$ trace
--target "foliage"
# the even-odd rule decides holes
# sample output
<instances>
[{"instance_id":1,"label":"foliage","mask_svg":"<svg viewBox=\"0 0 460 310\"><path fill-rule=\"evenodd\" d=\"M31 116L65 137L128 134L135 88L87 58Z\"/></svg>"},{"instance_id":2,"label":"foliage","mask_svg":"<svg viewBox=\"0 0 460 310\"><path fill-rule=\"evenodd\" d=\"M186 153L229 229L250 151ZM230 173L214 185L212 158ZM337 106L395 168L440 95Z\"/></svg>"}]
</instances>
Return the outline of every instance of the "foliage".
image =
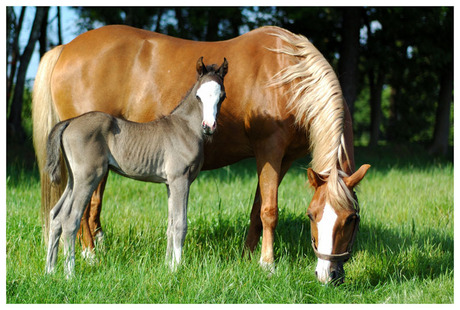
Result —
<instances>
[{"instance_id":1,"label":"foliage","mask_svg":"<svg viewBox=\"0 0 460 310\"><path fill-rule=\"evenodd\" d=\"M60 255L56 275L44 276L45 254L39 217L40 190L37 169L19 160L9 162L7 167L6 232L6 302L11 303L453 303L454 267L453 259L454 243L453 162L431 159L421 153L419 147L394 147L380 147L375 150L360 148L356 150L358 164L366 162L374 164L358 190L362 219L353 257L345 266L347 276L345 284L339 287L323 286L316 281L314 274L316 259L309 244L309 224L305 212L313 192L306 186L305 161L297 162L284 179L279 192L280 217L275 239L276 273L269 274L258 266L259 248L251 261L241 255L249 221L249 215L257 180L254 160L249 160L218 170L202 172L196 182L192 185L188 216L189 231L185 243L184 261L177 272L170 272L164 261L166 246L167 197L164 186L133 181L114 175L110 175L104 200L102 219L106 234L105 247L98 250L98 260L91 266L77 254L75 278L69 281L63 277L62 255ZM82 249L77 244L77 253Z\"/></svg>"},{"instance_id":2,"label":"foliage","mask_svg":"<svg viewBox=\"0 0 460 310\"><path fill-rule=\"evenodd\" d=\"M391 142L429 142L432 138L435 125L435 117L443 74L453 66L453 7L362 7L361 30L357 104L365 111L369 111L363 118L363 111L354 110L357 115L355 127L359 129L358 135L365 137L369 136L370 124L369 96L370 81L368 76L371 72L376 76L383 76L383 86L376 85L384 90L382 105L381 140ZM73 7L80 17L78 24L81 32L108 24L126 24L171 35L194 40L221 40L228 39L255 28L266 25L276 25L304 35L309 38L337 70L341 55L343 18L347 8L333 7ZM10 48L11 39L15 30L15 18L13 9L7 8L7 47Z\"/></svg>"}]
</instances>

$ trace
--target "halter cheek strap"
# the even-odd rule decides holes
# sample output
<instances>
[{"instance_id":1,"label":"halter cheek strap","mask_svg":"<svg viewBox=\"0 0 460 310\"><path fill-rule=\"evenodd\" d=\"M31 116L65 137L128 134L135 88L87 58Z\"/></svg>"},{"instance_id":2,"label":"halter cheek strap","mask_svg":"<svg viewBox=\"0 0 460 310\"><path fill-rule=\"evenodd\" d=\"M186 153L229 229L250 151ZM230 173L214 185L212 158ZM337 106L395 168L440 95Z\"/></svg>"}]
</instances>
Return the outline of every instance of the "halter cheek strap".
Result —
<instances>
[{"instance_id":1,"label":"halter cheek strap","mask_svg":"<svg viewBox=\"0 0 460 310\"><path fill-rule=\"evenodd\" d=\"M359 226L360 218L359 214L356 214L357 216L352 236L350 241L348 244L347 249L344 253L338 254L326 254L318 252L317 248L315 244L315 240L313 237L311 241L312 243L312 247L317 258L333 262L345 262L351 257L352 253L352 248L356 237L357 231Z\"/></svg>"}]
</instances>

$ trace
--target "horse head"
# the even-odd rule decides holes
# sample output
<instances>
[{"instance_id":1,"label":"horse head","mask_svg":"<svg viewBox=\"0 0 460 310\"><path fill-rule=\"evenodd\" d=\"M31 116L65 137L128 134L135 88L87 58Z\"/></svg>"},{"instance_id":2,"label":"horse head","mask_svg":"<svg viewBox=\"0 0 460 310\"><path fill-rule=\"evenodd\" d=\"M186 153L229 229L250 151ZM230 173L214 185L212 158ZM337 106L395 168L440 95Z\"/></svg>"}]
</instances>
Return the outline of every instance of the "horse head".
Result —
<instances>
[{"instance_id":1,"label":"horse head","mask_svg":"<svg viewBox=\"0 0 460 310\"><path fill-rule=\"evenodd\" d=\"M327 185L328 179L323 177L311 169L308 169L308 177L310 184L315 190L314 195L307 211L307 214L310 219L311 229L312 246L318 260L315 272L317 277L320 282L325 283L331 282L335 284L343 284L344 274L343 264L350 258L353 244L360 223L359 207L356 195L354 189L363 178L371 165L362 165L360 169L350 176L344 177L342 179L347 188L353 196L354 199L348 201L348 206L344 207L331 205L327 198L327 193L328 189Z\"/></svg>"},{"instance_id":2,"label":"horse head","mask_svg":"<svg viewBox=\"0 0 460 310\"><path fill-rule=\"evenodd\" d=\"M196 67L198 78L198 84L196 94L196 98L203 104L203 119L202 124L203 132L207 135L212 135L217 127L217 116L221 105L226 96L225 89L223 84L224 78L228 71L228 63L225 57L222 64L219 68L215 69L215 66L210 66L206 67L203 61L203 57L200 57L197 62Z\"/></svg>"}]
</instances>

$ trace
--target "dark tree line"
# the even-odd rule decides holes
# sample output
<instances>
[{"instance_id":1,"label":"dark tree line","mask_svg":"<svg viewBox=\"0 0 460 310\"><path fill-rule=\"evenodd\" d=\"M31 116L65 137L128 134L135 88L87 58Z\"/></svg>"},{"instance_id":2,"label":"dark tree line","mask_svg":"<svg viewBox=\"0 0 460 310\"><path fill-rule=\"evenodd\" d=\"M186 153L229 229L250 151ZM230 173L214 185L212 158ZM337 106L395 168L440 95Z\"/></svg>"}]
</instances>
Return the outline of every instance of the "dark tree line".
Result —
<instances>
[{"instance_id":1,"label":"dark tree line","mask_svg":"<svg viewBox=\"0 0 460 310\"><path fill-rule=\"evenodd\" d=\"M242 33L264 25L276 25L304 35L310 39L332 64L338 74L347 103L353 115L356 135L367 135L368 145L376 147L380 141L395 142L424 142L431 153L446 154L451 143L453 86L453 7L395 8L347 7L343 8L273 7L191 7L160 8L152 7L143 8L135 7L113 8L105 7L74 7L80 18L77 26L80 33L107 24L125 24L188 39L212 41L232 38ZM32 30L21 29L25 7L21 11L20 16L15 15L12 8L8 8L8 60L10 64L7 98L11 103L8 117L9 133L21 131L22 87L23 66L27 66L31 54L30 49L39 41L41 54L49 47L46 30L49 23L57 21L60 30L60 11L54 16L48 16L49 8L37 8ZM23 53L19 55L17 37L20 31L31 31L29 42Z\"/></svg>"}]
</instances>

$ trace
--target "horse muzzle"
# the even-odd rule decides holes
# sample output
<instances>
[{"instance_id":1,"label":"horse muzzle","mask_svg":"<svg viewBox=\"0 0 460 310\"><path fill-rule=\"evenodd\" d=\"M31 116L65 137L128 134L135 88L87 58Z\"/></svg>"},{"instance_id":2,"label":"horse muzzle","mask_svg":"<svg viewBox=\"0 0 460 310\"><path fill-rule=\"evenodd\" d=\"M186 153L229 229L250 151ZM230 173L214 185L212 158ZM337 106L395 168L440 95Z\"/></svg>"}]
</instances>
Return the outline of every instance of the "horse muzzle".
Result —
<instances>
[{"instance_id":1,"label":"horse muzzle","mask_svg":"<svg viewBox=\"0 0 460 310\"><path fill-rule=\"evenodd\" d=\"M203 121L202 124L203 133L207 135L212 135L215 131L217 126L215 121L211 124L205 121Z\"/></svg>"}]
</instances>

